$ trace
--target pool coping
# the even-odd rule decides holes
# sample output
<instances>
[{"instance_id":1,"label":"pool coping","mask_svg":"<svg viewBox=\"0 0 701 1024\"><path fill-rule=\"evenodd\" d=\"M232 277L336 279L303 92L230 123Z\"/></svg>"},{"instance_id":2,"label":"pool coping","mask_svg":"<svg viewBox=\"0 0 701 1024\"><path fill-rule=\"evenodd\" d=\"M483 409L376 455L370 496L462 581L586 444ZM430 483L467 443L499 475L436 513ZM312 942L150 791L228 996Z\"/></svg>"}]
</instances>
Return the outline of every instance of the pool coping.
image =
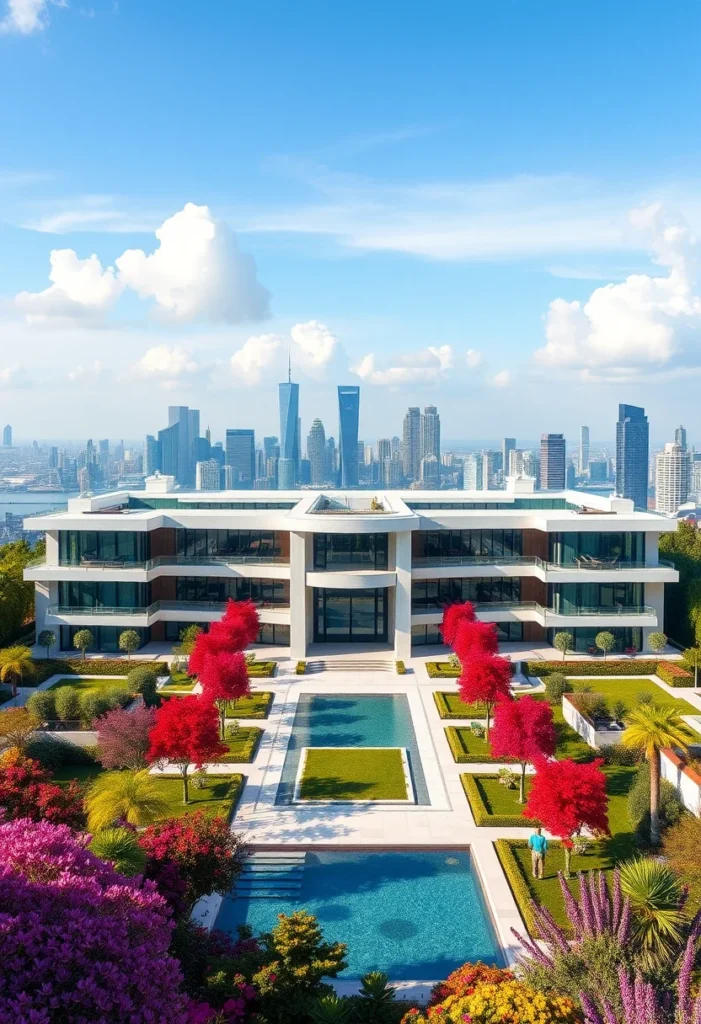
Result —
<instances>
[{"instance_id":1,"label":"pool coping","mask_svg":"<svg viewBox=\"0 0 701 1024\"><path fill-rule=\"evenodd\" d=\"M300 761L298 766L292 800L292 805L317 807L354 804L375 806L396 805L407 807L416 806L416 793L413 777L410 770L406 747L376 747L313 747L305 746L300 749ZM395 799L391 798L381 799L334 799L322 800L306 799L301 797L301 788L309 750L327 751L372 750L396 750L400 753L407 795L406 799Z\"/></svg>"}]
</instances>

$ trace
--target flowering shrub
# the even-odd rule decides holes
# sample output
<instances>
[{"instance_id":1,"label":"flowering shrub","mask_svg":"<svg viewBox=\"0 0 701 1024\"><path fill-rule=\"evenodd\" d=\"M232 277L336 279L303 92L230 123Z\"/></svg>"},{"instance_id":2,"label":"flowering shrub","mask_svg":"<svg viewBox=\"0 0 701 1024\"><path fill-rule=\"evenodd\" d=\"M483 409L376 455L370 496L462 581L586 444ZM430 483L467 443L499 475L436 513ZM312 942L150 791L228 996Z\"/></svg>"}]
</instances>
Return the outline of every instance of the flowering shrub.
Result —
<instances>
[{"instance_id":1,"label":"flowering shrub","mask_svg":"<svg viewBox=\"0 0 701 1024\"><path fill-rule=\"evenodd\" d=\"M152 884L125 878L88 851L66 826L18 820L0 826L0 915L2 938L3 971L0 992L0 1021L50 1024L54 1022L130 1024L187 1024L185 998L179 993L181 974L177 963L168 953L172 927L167 906Z\"/></svg>"},{"instance_id":2,"label":"flowering shrub","mask_svg":"<svg viewBox=\"0 0 701 1024\"><path fill-rule=\"evenodd\" d=\"M25 818L34 821L46 820L54 824L64 824L76 829L85 828L85 818L82 789L75 780L65 788L51 782L51 774L36 761L25 757L14 747L0 756L0 806L4 809L6 818L13 819Z\"/></svg>"},{"instance_id":3,"label":"flowering shrub","mask_svg":"<svg viewBox=\"0 0 701 1024\"><path fill-rule=\"evenodd\" d=\"M220 816L207 817L202 811L198 811L183 818L173 818L147 827L140 838L140 844L152 860L160 863L171 862L177 866L180 876L187 888L188 899L191 904L210 892L227 893L241 870L244 848L238 836L231 831L225 819Z\"/></svg>"},{"instance_id":4,"label":"flowering shrub","mask_svg":"<svg viewBox=\"0 0 701 1024\"><path fill-rule=\"evenodd\" d=\"M467 963L450 974L446 980L437 984L432 991L428 1006L433 1006L441 1002L451 995L463 997L472 993L478 983L492 983L496 984L514 977L510 971L479 963Z\"/></svg>"},{"instance_id":5,"label":"flowering shrub","mask_svg":"<svg viewBox=\"0 0 701 1024\"><path fill-rule=\"evenodd\" d=\"M513 978L509 977L499 983L479 982L468 995L450 995L443 1001L428 1008L425 1015L418 1009L411 1010L404 1016L402 1024L426 1024L439 1021L443 1024L516 1024L579 1024L581 1017L578 1007L568 997L539 993ZM499 972L505 975L509 972Z\"/></svg>"}]
</instances>

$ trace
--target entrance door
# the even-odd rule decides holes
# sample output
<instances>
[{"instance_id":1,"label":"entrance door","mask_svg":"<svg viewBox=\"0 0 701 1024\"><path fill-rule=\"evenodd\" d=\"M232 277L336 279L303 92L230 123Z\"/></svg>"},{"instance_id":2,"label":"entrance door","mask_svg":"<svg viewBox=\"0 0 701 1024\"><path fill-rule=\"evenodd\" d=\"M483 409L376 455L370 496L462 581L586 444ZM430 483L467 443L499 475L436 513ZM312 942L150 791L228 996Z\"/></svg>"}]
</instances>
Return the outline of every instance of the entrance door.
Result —
<instances>
[{"instance_id":1,"label":"entrance door","mask_svg":"<svg viewBox=\"0 0 701 1024\"><path fill-rule=\"evenodd\" d=\"M342 590L314 588L314 643L349 643L353 642L380 643L387 643L387 589Z\"/></svg>"}]
</instances>

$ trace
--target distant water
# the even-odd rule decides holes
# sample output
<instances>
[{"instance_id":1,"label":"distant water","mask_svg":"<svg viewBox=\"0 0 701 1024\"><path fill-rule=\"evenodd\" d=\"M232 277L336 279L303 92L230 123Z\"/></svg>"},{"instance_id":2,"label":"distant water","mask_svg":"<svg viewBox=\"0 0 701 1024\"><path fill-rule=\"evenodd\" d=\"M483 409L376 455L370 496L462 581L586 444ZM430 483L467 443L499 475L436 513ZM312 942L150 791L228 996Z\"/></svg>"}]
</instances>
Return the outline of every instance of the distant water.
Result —
<instances>
[{"instance_id":1,"label":"distant water","mask_svg":"<svg viewBox=\"0 0 701 1024\"><path fill-rule=\"evenodd\" d=\"M66 509L69 498L77 497L77 492L62 492L58 491L44 492L10 491L0 491L0 521L4 522L6 512L16 515L28 516L42 512Z\"/></svg>"}]
</instances>

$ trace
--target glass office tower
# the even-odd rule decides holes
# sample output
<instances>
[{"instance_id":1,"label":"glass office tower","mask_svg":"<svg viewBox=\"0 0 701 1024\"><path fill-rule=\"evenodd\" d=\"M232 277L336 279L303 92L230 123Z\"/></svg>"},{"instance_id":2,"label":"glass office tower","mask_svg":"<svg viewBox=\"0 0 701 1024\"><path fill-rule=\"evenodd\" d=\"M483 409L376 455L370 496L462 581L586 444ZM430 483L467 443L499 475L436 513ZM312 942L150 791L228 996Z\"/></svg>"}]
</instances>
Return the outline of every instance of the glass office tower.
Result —
<instances>
[{"instance_id":1,"label":"glass office tower","mask_svg":"<svg viewBox=\"0 0 701 1024\"><path fill-rule=\"evenodd\" d=\"M225 466L231 467L232 485L234 489L251 489L255 480L255 435L253 429L227 429L226 436Z\"/></svg>"},{"instance_id":2,"label":"glass office tower","mask_svg":"<svg viewBox=\"0 0 701 1024\"><path fill-rule=\"evenodd\" d=\"M358 471L358 445L360 386L338 386L339 414L339 486L344 487L357 487L359 482Z\"/></svg>"},{"instance_id":3,"label":"glass office tower","mask_svg":"<svg viewBox=\"0 0 701 1024\"><path fill-rule=\"evenodd\" d=\"M299 416L299 385L288 380L288 382L279 384L280 446L278 469L278 489L293 489L297 482L299 462L300 458L298 422Z\"/></svg>"},{"instance_id":4,"label":"glass office tower","mask_svg":"<svg viewBox=\"0 0 701 1024\"><path fill-rule=\"evenodd\" d=\"M621 404L619 408L619 416L616 428L616 467L615 492L617 496L633 500L635 508L647 509L649 452L649 424L643 408Z\"/></svg>"}]
</instances>

